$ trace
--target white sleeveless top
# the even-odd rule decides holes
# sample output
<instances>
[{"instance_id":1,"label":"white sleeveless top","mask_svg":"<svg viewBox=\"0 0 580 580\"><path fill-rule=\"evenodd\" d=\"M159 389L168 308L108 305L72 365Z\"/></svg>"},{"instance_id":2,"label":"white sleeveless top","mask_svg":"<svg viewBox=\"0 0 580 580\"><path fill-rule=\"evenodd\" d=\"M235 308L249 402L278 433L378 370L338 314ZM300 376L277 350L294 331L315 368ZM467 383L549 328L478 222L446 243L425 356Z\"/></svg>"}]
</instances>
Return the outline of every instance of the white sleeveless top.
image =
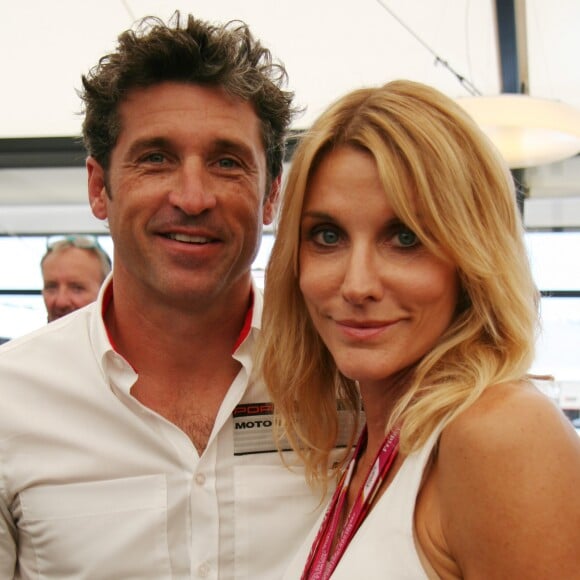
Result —
<instances>
[{"instance_id":1,"label":"white sleeveless top","mask_svg":"<svg viewBox=\"0 0 580 580\"><path fill-rule=\"evenodd\" d=\"M367 580L381 579L398 580L415 580L428 579L420 560L413 537L415 504L425 466L440 435L442 423L431 435L424 446L406 458L395 477L357 531L334 571L332 580L352 580L356 578ZM322 520L322 516L311 532L284 575L284 580L300 580L309 552Z\"/></svg>"}]
</instances>

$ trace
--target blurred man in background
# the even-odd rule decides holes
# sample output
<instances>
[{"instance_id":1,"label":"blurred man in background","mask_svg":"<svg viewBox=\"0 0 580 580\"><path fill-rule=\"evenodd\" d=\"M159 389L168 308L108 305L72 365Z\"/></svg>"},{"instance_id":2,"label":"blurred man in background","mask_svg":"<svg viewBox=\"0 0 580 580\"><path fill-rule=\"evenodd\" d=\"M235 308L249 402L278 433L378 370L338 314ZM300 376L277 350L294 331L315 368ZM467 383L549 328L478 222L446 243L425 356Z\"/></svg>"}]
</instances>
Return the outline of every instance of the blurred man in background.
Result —
<instances>
[{"instance_id":1,"label":"blurred man in background","mask_svg":"<svg viewBox=\"0 0 580 580\"><path fill-rule=\"evenodd\" d=\"M55 320L96 300L101 285L111 270L111 259L95 238L80 236L68 236L48 245L47 251L41 259L41 266L43 281L43 288L42 292L48 316L48 322Z\"/></svg>"}]
</instances>

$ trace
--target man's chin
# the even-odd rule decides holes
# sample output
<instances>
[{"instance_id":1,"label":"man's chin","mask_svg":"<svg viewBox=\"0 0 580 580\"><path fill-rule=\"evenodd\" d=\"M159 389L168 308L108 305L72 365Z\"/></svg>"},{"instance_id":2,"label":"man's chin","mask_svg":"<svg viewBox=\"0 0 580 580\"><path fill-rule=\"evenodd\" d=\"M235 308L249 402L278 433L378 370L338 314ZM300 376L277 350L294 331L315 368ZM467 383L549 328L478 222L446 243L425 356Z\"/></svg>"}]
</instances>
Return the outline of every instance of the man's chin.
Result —
<instances>
[{"instance_id":1,"label":"man's chin","mask_svg":"<svg viewBox=\"0 0 580 580\"><path fill-rule=\"evenodd\" d=\"M69 310L65 312L59 312L48 316L48 322L51 322L63 317L72 312L73 312L73 310Z\"/></svg>"}]
</instances>

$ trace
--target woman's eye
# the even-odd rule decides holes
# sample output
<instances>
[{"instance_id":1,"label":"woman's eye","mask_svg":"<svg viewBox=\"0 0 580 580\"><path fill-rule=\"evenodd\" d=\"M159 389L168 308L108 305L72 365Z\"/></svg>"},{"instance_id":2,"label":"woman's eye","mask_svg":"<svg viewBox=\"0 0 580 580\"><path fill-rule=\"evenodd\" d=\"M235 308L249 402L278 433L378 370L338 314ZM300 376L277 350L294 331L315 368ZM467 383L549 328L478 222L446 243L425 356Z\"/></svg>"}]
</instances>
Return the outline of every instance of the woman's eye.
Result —
<instances>
[{"instance_id":1,"label":"woman's eye","mask_svg":"<svg viewBox=\"0 0 580 580\"><path fill-rule=\"evenodd\" d=\"M404 248L416 246L419 242L417 235L411 230L407 228L403 228L395 234L397 245Z\"/></svg>"},{"instance_id":2,"label":"woman's eye","mask_svg":"<svg viewBox=\"0 0 580 580\"><path fill-rule=\"evenodd\" d=\"M319 229L313 233L313 239L318 243L322 245L329 246L334 245L338 243L340 238L338 234L335 230L327 229Z\"/></svg>"}]
</instances>

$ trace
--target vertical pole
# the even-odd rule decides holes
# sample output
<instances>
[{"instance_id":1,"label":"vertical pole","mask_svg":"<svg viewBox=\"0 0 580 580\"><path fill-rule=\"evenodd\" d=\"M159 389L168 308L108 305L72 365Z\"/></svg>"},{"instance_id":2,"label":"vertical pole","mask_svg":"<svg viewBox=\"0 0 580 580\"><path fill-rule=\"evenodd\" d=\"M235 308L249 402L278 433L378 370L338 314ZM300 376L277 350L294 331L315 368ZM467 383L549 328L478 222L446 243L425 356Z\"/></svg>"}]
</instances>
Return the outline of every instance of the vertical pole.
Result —
<instances>
[{"instance_id":1,"label":"vertical pole","mask_svg":"<svg viewBox=\"0 0 580 580\"><path fill-rule=\"evenodd\" d=\"M496 22L496 29L500 61L501 93L522 93L527 94L529 85L528 75L527 41L525 0L495 0ZM511 171L516 185L517 201L522 217L524 209L524 201L527 194L527 188L525 184L525 169L515 169Z\"/></svg>"}]
</instances>

